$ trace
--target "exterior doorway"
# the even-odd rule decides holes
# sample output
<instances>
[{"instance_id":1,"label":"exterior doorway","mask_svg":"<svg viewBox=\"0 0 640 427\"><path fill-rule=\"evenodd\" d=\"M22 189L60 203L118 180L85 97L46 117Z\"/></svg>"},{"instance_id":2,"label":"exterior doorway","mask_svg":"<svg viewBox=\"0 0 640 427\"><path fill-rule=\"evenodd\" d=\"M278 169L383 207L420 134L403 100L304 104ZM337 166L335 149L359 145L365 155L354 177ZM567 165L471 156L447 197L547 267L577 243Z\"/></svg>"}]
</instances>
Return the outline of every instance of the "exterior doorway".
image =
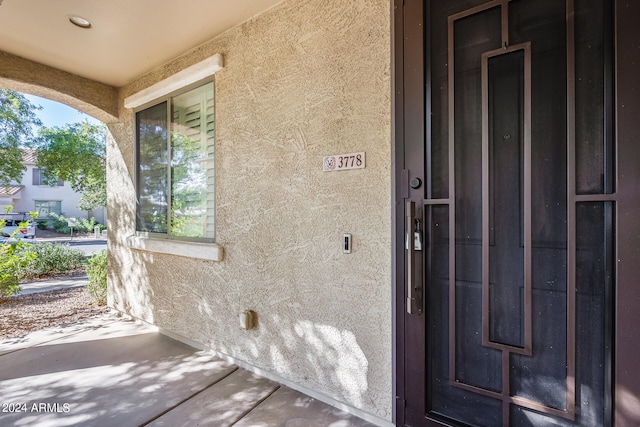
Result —
<instances>
[{"instance_id":1,"label":"exterior doorway","mask_svg":"<svg viewBox=\"0 0 640 427\"><path fill-rule=\"evenodd\" d=\"M614 407L617 298L621 285L615 260L638 250L620 244L618 220L640 207L637 199L619 204L621 179L617 158L638 156L636 147L617 143L614 122L614 5L604 0L454 0L404 0L395 6L396 136L396 342L396 419L399 425L562 426L613 425Z\"/></svg>"}]
</instances>

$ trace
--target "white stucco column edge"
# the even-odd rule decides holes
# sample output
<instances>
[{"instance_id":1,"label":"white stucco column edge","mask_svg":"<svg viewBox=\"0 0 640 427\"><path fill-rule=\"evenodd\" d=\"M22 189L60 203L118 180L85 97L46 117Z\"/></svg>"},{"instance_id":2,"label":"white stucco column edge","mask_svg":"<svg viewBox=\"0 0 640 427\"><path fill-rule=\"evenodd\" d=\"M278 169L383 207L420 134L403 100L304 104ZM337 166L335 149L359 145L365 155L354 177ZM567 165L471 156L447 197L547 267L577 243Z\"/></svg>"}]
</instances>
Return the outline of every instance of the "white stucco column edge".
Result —
<instances>
[{"instance_id":1,"label":"white stucco column edge","mask_svg":"<svg viewBox=\"0 0 640 427\"><path fill-rule=\"evenodd\" d=\"M214 74L224 68L224 63L222 54L218 53L200 62L186 68L136 93L125 98L124 103L125 108L133 109L141 106L187 86L197 82Z\"/></svg>"},{"instance_id":2,"label":"white stucco column edge","mask_svg":"<svg viewBox=\"0 0 640 427\"><path fill-rule=\"evenodd\" d=\"M192 242L153 238L137 236L129 236L126 241L127 247L138 250L181 256L190 258L214 261L222 261L224 257L224 250L223 246L213 243L206 243Z\"/></svg>"}]
</instances>

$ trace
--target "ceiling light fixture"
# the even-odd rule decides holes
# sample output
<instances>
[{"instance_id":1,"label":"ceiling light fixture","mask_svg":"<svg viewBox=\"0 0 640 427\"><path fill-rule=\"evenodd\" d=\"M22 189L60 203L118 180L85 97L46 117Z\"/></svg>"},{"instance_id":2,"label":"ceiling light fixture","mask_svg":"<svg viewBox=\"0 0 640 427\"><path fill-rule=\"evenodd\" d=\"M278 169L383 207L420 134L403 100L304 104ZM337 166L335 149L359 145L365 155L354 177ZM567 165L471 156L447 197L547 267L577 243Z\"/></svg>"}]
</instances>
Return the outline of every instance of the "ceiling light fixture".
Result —
<instances>
[{"instance_id":1,"label":"ceiling light fixture","mask_svg":"<svg viewBox=\"0 0 640 427\"><path fill-rule=\"evenodd\" d=\"M87 28L91 28L91 22L88 20L79 16L75 15L71 15L70 17L69 15L69 21L73 24L79 27L89 29Z\"/></svg>"}]
</instances>

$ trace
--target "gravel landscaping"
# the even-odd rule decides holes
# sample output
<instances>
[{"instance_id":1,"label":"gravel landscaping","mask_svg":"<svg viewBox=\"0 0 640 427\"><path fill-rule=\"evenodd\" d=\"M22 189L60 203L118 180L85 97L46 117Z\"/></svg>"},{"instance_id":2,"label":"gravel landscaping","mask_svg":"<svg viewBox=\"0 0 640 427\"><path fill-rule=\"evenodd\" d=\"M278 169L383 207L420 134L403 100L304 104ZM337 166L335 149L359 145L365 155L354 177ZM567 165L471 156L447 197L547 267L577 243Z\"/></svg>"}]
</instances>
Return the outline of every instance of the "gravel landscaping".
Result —
<instances>
[{"instance_id":1,"label":"gravel landscaping","mask_svg":"<svg viewBox=\"0 0 640 427\"><path fill-rule=\"evenodd\" d=\"M13 296L0 301L0 341L7 339L20 337L32 332L47 328L73 323L109 312L109 308L105 306L97 306L86 292L83 286L58 290ZM48 230L36 230L36 238L39 242L54 241L68 241L71 236ZM70 278L86 276L86 270L82 269L71 270L55 276L28 279L31 283L59 278ZM83 240L93 238L92 234L79 236L75 235L74 239Z\"/></svg>"},{"instance_id":2,"label":"gravel landscaping","mask_svg":"<svg viewBox=\"0 0 640 427\"><path fill-rule=\"evenodd\" d=\"M104 313L110 312L108 307L95 305L90 297L82 287L67 289L24 295L14 296L0 302L0 340L19 337L41 329L72 323Z\"/></svg>"}]
</instances>

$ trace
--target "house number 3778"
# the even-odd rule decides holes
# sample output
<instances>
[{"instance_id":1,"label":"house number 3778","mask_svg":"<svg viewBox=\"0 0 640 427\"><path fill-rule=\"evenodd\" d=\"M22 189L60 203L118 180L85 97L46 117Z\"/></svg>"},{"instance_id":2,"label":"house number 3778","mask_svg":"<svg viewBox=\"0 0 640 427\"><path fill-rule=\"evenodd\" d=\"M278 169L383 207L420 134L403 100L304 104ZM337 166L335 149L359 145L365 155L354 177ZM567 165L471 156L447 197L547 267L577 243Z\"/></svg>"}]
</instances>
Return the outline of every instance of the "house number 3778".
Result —
<instances>
[{"instance_id":1,"label":"house number 3778","mask_svg":"<svg viewBox=\"0 0 640 427\"><path fill-rule=\"evenodd\" d=\"M354 153L331 156L327 156L323 158L323 171L332 171L365 168L365 155L364 151L359 153Z\"/></svg>"}]
</instances>

